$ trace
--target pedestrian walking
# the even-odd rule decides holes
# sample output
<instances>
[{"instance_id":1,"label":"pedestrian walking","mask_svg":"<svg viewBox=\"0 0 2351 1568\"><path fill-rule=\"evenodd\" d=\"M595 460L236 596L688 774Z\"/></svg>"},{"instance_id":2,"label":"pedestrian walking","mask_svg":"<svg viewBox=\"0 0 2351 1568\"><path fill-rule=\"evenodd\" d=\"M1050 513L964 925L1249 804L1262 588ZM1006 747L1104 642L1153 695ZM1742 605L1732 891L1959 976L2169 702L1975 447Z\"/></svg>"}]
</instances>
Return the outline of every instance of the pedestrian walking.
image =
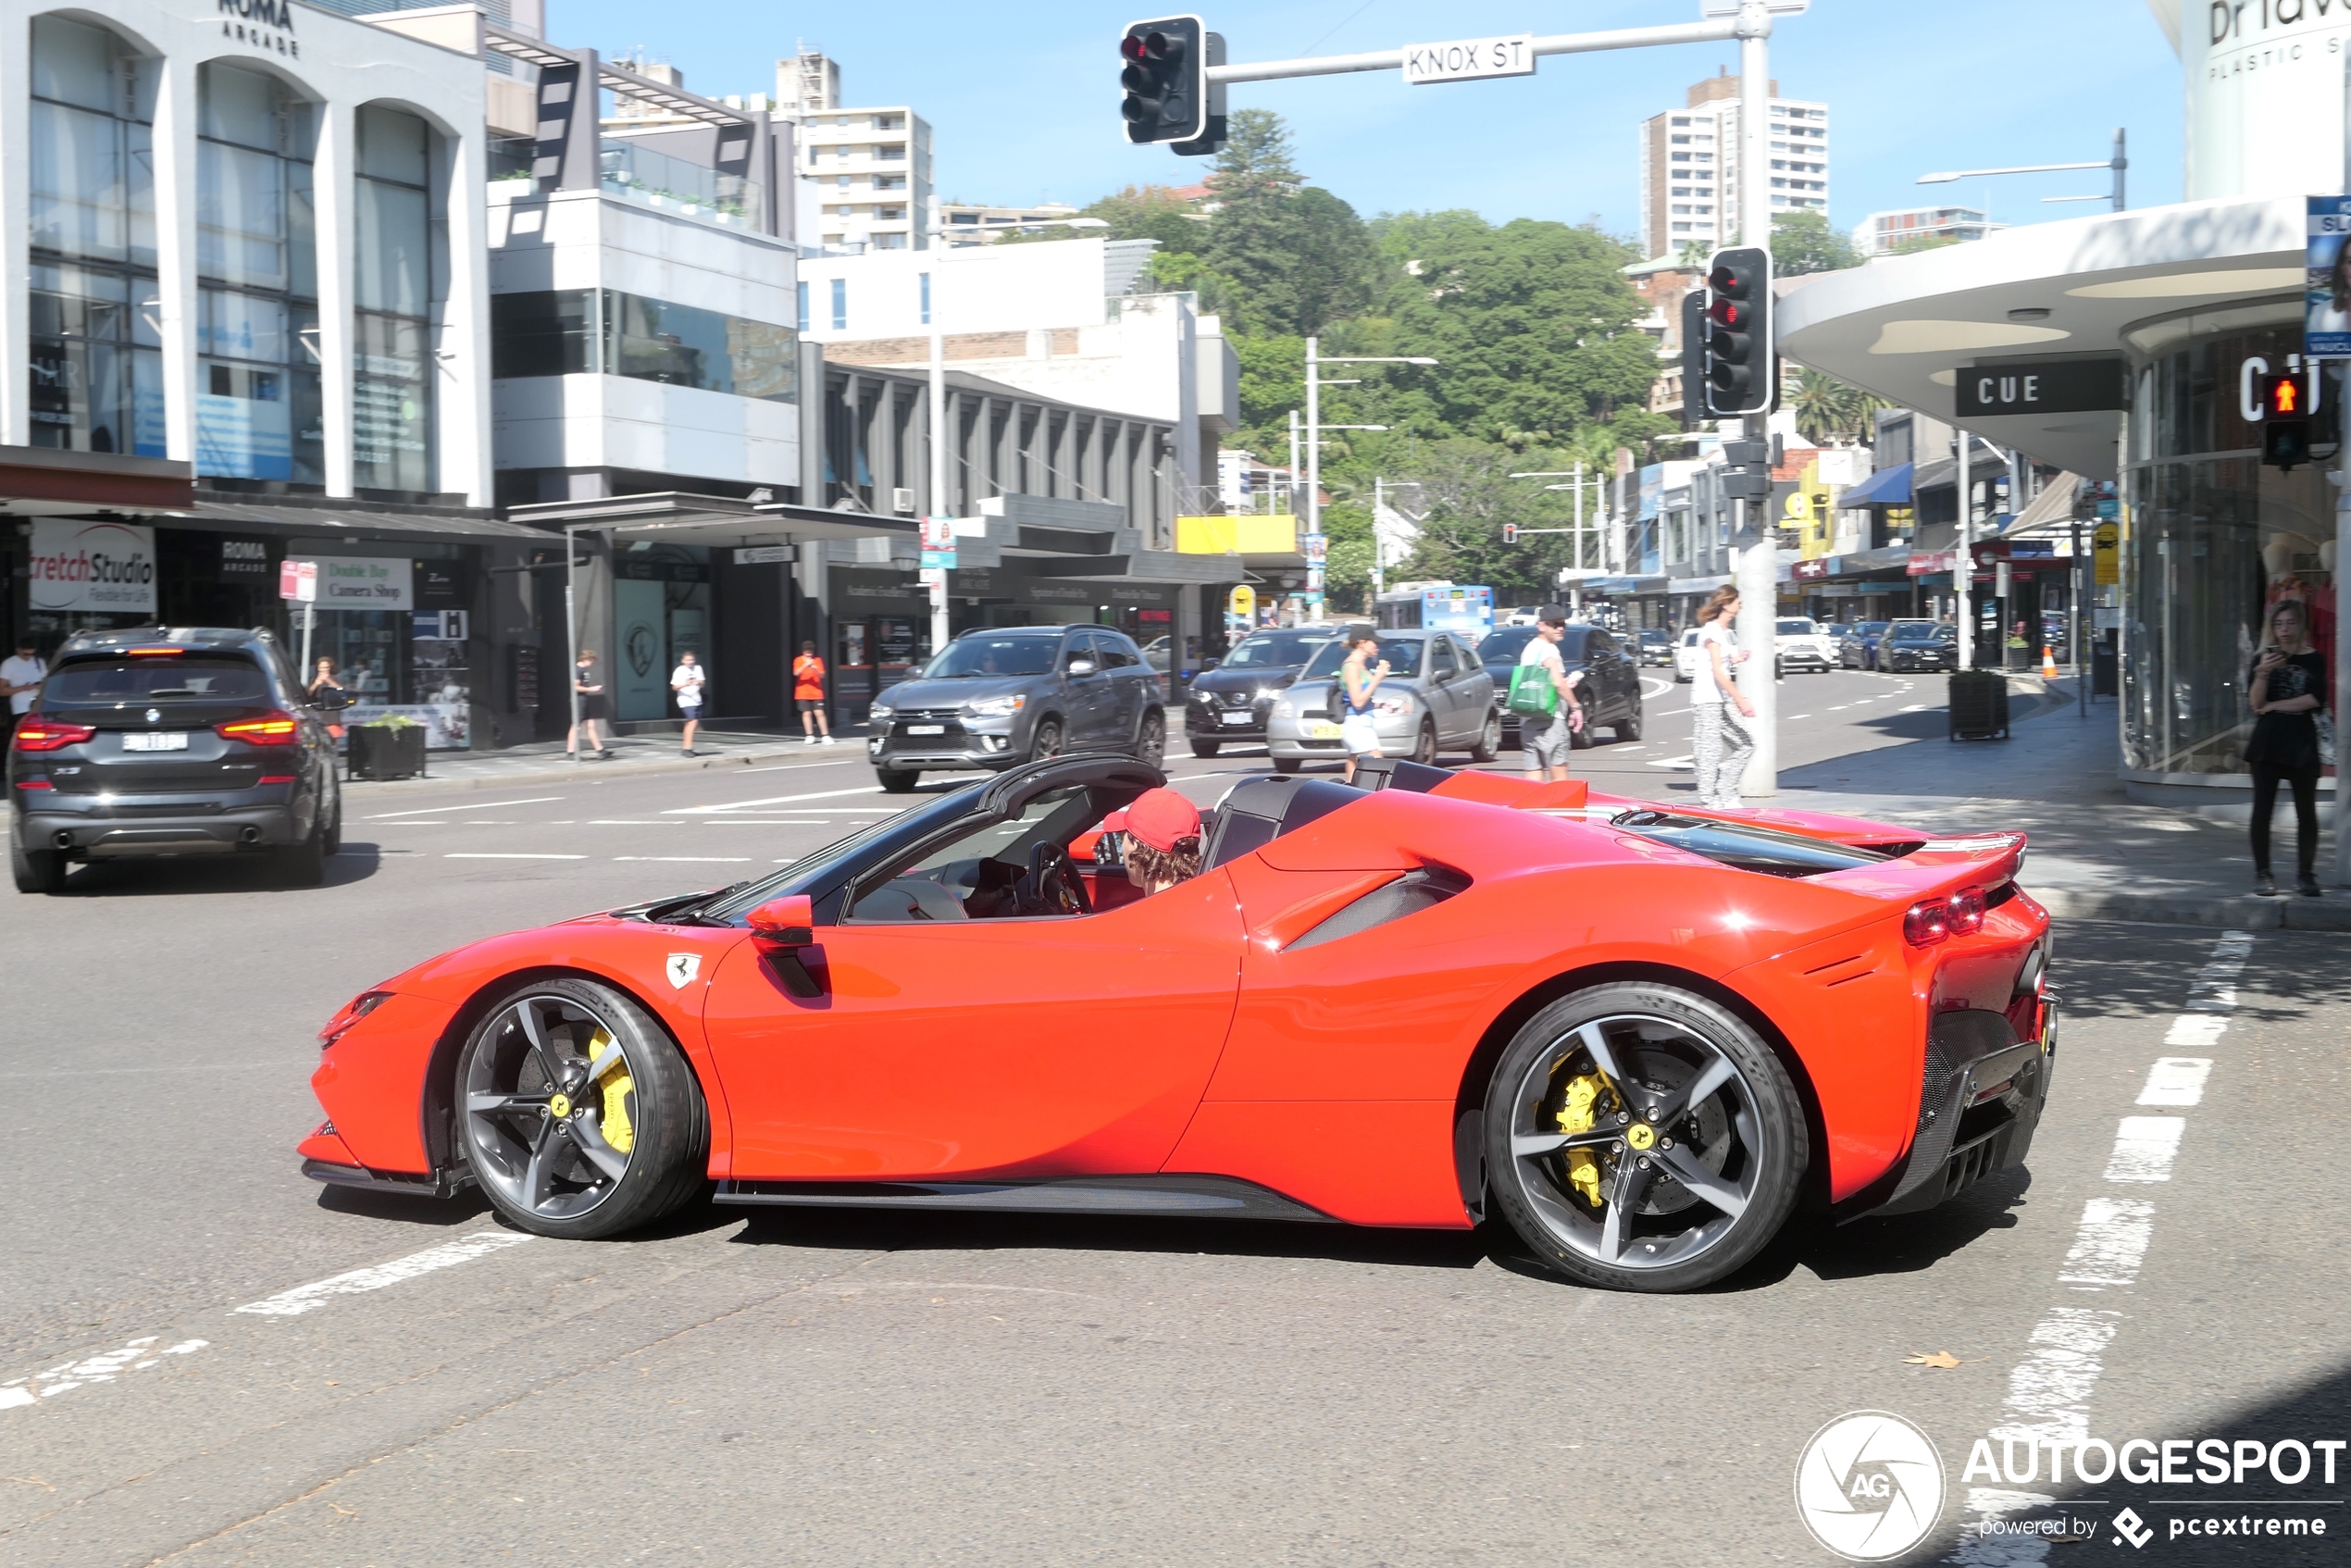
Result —
<instances>
[{"instance_id":1,"label":"pedestrian walking","mask_svg":"<svg viewBox=\"0 0 2351 1568\"><path fill-rule=\"evenodd\" d=\"M21 635L17 639L14 655L0 663L0 694L8 697L13 716L23 716L30 711L46 673L45 664L37 655L35 641L29 635Z\"/></svg>"},{"instance_id":2,"label":"pedestrian walking","mask_svg":"<svg viewBox=\"0 0 2351 1568\"><path fill-rule=\"evenodd\" d=\"M1736 590L1727 586L1716 589L1699 613L1699 666L1691 695L1698 792L1702 804L1720 809L1739 809L1743 804L1741 790L1744 768L1755 751L1755 740L1740 720L1755 717L1755 708L1735 684L1735 667L1749 657L1749 652L1738 647L1733 628L1741 603Z\"/></svg>"},{"instance_id":3,"label":"pedestrian walking","mask_svg":"<svg viewBox=\"0 0 2351 1568\"><path fill-rule=\"evenodd\" d=\"M578 720L566 734L566 756L577 756L578 742L584 738L597 758L603 759L613 754L599 727L609 720L609 710L596 652L592 649L581 649L574 667L574 689L578 700Z\"/></svg>"},{"instance_id":4,"label":"pedestrian walking","mask_svg":"<svg viewBox=\"0 0 2351 1568\"><path fill-rule=\"evenodd\" d=\"M1348 653L1339 671L1343 706L1341 740L1347 753L1344 779L1351 784L1361 757L1382 757L1374 715L1374 696L1391 668L1389 661L1382 659L1373 662L1380 648L1376 632L1369 626L1354 626L1345 633Z\"/></svg>"},{"instance_id":5,"label":"pedestrian walking","mask_svg":"<svg viewBox=\"0 0 2351 1568\"><path fill-rule=\"evenodd\" d=\"M813 641L804 641L792 665L794 696L803 728L804 743L811 745L821 743L827 745L835 743L829 728L825 686L827 667Z\"/></svg>"},{"instance_id":6,"label":"pedestrian walking","mask_svg":"<svg viewBox=\"0 0 2351 1568\"><path fill-rule=\"evenodd\" d=\"M1583 729L1586 717L1575 689L1582 681L1584 672L1566 673L1560 644L1563 639L1569 612L1556 604L1545 604L1536 611L1536 634L1524 645L1518 666L1546 668L1558 702L1548 724L1538 730L1534 716L1521 716L1521 744L1526 776L1531 782L1558 782L1567 780L1574 735Z\"/></svg>"},{"instance_id":7,"label":"pedestrian walking","mask_svg":"<svg viewBox=\"0 0 2351 1568\"><path fill-rule=\"evenodd\" d=\"M2250 703L2256 718L2244 755L2254 780L2250 838L2258 896L2275 896L2278 891L2271 869L2270 826L2281 781L2290 786L2296 820L2299 894L2309 897L2322 896L2314 870L2319 833L2316 791L2321 767L2320 720L2325 715L2327 692L2325 660L2307 641L2305 607L2299 601L2284 600L2270 606L2268 644L2258 653L2248 680Z\"/></svg>"},{"instance_id":8,"label":"pedestrian walking","mask_svg":"<svg viewBox=\"0 0 2351 1568\"><path fill-rule=\"evenodd\" d=\"M684 721L681 740L681 753L688 757L695 756L694 740L701 716L707 672L699 665L696 652L689 649L680 652L678 664L672 673L670 683Z\"/></svg>"}]
</instances>

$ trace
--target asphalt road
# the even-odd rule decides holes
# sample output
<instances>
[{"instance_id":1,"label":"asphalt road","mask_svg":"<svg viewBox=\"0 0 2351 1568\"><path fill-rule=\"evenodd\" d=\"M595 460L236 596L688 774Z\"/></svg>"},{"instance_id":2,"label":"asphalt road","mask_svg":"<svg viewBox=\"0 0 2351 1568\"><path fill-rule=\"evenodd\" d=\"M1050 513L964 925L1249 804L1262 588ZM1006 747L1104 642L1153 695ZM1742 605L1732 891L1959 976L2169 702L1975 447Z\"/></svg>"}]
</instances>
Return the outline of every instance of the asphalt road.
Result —
<instances>
[{"instance_id":1,"label":"asphalt road","mask_svg":"<svg viewBox=\"0 0 2351 1568\"><path fill-rule=\"evenodd\" d=\"M476 1200L439 1205L324 1192L299 1176L292 1146L313 1124L313 1030L347 997L425 955L495 931L757 873L890 810L853 747L768 767L462 791L355 790L347 843L325 889L292 892L221 864L81 871L68 896L0 902L0 1145L14 1194L0 1220L0 1563L394 1564L458 1562L1550 1564L1623 1559L1686 1565L1830 1562L1798 1523L1791 1482L1805 1440L1845 1412L1888 1410L1926 1430L1948 1470L1941 1526L1916 1560L2004 1562L2109 1554L2174 1562L2351 1562L2351 1452L2329 1487L2083 1485L1961 1476L1976 1437L2069 1419L2100 1438L2346 1438L2351 951L2335 936L2079 925L2061 931L2057 978L2067 1017L2053 1100L2029 1164L1926 1216L1795 1232L1727 1288L1677 1300L1611 1295L1555 1284L1520 1261L1507 1238L1279 1226L689 1210L657 1234L605 1244L514 1239ZM1852 789L1867 789L1866 748L1941 732L1931 685L1858 674L1790 678L1781 691L1787 766L1853 755ZM1672 797L1688 746L1680 696L1658 699L1643 742L1579 753L1578 773ZM2090 1549L1958 1534L2021 1494L2097 1522ZM2170 1536L2227 1512L2326 1519L2326 1538ZM2210 1062L2194 1103L2140 1104L2158 1058ZM1202 802L1257 762L1245 753L1172 767ZM2143 1551L2113 1546L2108 1518L2127 1504L2157 1532Z\"/></svg>"}]
</instances>

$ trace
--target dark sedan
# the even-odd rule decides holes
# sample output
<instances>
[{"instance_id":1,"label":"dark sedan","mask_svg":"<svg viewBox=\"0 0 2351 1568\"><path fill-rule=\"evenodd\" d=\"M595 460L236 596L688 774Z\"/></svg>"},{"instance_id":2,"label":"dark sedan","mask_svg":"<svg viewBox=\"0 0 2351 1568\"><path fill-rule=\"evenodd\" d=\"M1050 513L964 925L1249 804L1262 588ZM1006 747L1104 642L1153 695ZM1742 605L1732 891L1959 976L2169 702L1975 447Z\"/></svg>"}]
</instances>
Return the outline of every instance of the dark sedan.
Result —
<instances>
[{"instance_id":1,"label":"dark sedan","mask_svg":"<svg viewBox=\"0 0 2351 1568\"><path fill-rule=\"evenodd\" d=\"M1877 667L1877 653L1881 641L1892 623L1888 621L1866 621L1847 624L1838 628L1837 648L1840 666L1847 668L1873 669Z\"/></svg>"},{"instance_id":2,"label":"dark sedan","mask_svg":"<svg viewBox=\"0 0 2351 1568\"><path fill-rule=\"evenodd\" d=\"M1894 621L1878 647L1879 668L1895 673L1947 671L1957 667L1957 630L1949 624L1921 619Z\"/></svg>"},{"instance_id":3,"label":"dark sedan","mask_svg":"<svg viewBox=\"0 0 2351 1568\"><path fill-rule=\"evenodd\" d=\"M1263 742L1267 717L1275 695L1292 683L1314 653L1337 634L1337 627L1268 628L1250 634L1233 647L1220 664L1193 678L1186 694L1184 724L1194 755L1203 758L1215 756L1225 742Z\"/></svg>"},{"instance_id":4,"label":"dark sedan","mask_svg":"<svg viewBox=\"0 0 2351 1568\"><path fill-rule=\"evenodd\" d=\"M1636 649L1637 664L1646 666L1672 667L1674 662L1673 656L1674 640L1672 632L1662 628L1645 628L1633 634Z\"/></svg>"},{"instance_id":5,"label":"dark sedan","mask_svg":"<svg viewBox=\"0 0 2351 1568\"><path fill-rule=\"evenodd\" d=\"M1581 670L1585 678L1577 691L1586 710L1586 723L1572 742L1577 750L1592 745L1597 728L1611 726L1617 740L1639 740L1644 718L1640 674L1632 645L1621 635L1586 624L1569 624L1559 647L1564 668L1572 675ZM1499 628L1478 644L1477 653L1494 680L1498 701L1507 696L1512 671L1528 641L1537 634L1536 627ZM1514 744L1519 716L1504 707L1500 717Z\"/></svg>"}]
</instances>

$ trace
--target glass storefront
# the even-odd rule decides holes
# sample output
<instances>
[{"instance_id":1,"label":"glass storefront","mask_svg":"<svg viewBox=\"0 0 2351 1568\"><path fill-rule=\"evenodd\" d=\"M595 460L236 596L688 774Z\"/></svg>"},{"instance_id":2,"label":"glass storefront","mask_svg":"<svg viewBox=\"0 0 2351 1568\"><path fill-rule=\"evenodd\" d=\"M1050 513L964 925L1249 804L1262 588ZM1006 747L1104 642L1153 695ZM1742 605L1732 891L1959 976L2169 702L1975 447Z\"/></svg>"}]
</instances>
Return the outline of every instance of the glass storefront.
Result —
<instances>
[{"instance_id":1,"label":"glass storefront","mask_svg":"<svg viewBox=\"0 0 2351 1568\"><path fill-rule=\"evenodd\" d=\"M2263 465L2254 386L2259 374L2284 370L2302 345L2302 308L2299 297L2165 317L2125 333L2135 380L2126 453L2121 566L2122 738L2126 770L2145 780L2244 773L2242 751L2252 723L2245 685L2271 605L2283 598L2305 602L2317 645L2332 665L2334 645L2333 504L2322 460L2287 472ZM2342 381L2332 377L2320 394L2315 439L2322 452L2336 440Z\"/></svg>"},{"instance_id":2,"label":"glass storefront","mask_svg":"<svg viewBox=\"0 0 2351 1568\"><path fill-rule=\"evenodd\" d=\"M356 117L358 174L355 186L356 221L353 482L361 488L422 493L435 490L429 311L434 281L429 263L431 132L423 119L380 105L362 106Z\"/></svg>"}]
</instances>

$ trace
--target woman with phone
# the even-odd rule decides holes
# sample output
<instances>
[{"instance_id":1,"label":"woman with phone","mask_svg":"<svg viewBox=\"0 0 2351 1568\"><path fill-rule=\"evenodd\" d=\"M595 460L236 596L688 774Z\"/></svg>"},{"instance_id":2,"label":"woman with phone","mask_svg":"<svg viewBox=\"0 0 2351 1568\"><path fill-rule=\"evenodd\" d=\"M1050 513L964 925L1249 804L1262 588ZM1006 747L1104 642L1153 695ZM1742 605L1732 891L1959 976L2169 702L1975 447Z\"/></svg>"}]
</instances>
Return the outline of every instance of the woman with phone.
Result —
<instances>
[{"instance_id":1,"label":"woman with phone","mask_svg":"<svg viewBox=\"0 0 2351 1568\"><path fill-rule=\"evenodd\" d=\"M2278 891L2271 869L2270 823L2281 780L2291 788L2296 817L2298 874L2297 891L2307 898L2322 896L2314 873L2319 830L2315 790L2321 767L2319 720L2326 706L2326 670L2323 657L2307 642L2305 606L2297 600L2281 600L2269 612L2270 642L2260 650L2248 679L2249 703L2257 718L2244 755L2253 778L2251 844L2256 868L2256 893L2274 897Z\"/></svg>"}]
</instances>

